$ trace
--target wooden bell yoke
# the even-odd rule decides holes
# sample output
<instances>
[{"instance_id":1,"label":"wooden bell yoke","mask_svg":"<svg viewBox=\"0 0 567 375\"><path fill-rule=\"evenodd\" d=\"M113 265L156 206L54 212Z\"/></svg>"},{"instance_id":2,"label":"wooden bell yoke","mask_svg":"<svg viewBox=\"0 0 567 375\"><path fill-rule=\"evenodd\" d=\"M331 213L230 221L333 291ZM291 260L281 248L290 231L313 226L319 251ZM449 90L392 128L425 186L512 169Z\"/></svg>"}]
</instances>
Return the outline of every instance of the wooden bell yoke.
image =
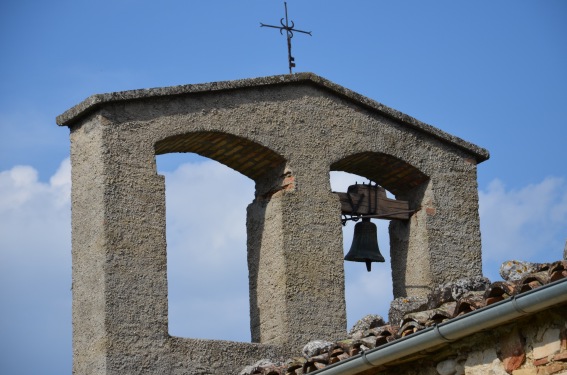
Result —
<instances>
[{"instance_id":1,"label":"wooden bell yoke","mask_svg":"<svg viewBox=\"0 0 567 375\"><path fill-rule=\"evenodd\" d=\"M342 215L373 218L401 220L408 220L416 210L410 210L408 201L399 200L387 198L385 189L381 186L368 184L356 184L348 187L347 192L335 192L339 197L341 204L341 211Z\"/></svg>"}]
</instances>

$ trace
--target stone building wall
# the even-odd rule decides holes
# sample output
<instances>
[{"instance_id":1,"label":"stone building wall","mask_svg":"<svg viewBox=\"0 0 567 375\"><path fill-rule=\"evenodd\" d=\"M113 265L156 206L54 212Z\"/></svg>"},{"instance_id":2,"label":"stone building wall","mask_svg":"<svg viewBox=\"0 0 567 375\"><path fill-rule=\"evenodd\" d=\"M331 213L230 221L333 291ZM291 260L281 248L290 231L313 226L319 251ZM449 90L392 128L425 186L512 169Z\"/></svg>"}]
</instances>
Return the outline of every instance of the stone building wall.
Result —
<instances>
[{"instance_id":1,"label":"stone building wall","mask_svg":"<svg viewBox=\"0 0 567 375\"><path fill-rule=\"evenodd\" d=\"M405 364L390 364L391 370L368 372L368 374L383 375L494 375L534 375L567 374L567 307L563 305L510 323L496 329L475 334L432 351L424 358L411 361Z\"/></svg>"}]
</instances>

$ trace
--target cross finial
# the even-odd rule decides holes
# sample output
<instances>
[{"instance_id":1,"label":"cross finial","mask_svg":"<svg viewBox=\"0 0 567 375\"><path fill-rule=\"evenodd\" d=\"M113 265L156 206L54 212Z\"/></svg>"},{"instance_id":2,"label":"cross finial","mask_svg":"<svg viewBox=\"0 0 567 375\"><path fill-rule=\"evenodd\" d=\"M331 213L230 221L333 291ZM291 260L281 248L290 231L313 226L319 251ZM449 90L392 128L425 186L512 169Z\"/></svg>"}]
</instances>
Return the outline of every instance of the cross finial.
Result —
<instances>
[{"instance_id":1,"label":"cross finial","mask_svg":"<svg viewBox=\"0 0 567 375\"><path fill-rule=\"evenodd\" d=\"M300 32L311 36L311 32L300 30L294 28L294 21L288 21L287 7L287 3L284 1L285 13L285 25L284 22L284 18L281 18L280 22L281 26L277 26L260 23L260 27L268 27L275 28L280 30L281 35L285 29L287 38L288 54L289 69L290 75L292 72L292 68L295 67L295 60L291 53L291 40L293 37L293 32ZM289 22L292 22L290 27Z\"/></svg>"}]
</instances>

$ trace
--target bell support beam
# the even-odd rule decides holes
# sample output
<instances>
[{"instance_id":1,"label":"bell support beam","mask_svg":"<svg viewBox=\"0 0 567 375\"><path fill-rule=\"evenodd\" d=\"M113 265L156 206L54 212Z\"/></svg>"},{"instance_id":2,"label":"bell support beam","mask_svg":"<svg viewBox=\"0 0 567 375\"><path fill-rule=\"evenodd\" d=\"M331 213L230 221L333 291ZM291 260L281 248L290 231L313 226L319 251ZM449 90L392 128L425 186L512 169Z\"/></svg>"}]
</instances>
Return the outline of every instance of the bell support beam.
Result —
<instances>
[{"instance_id":1,"label":"bell support beam","mask_svg":"<svg viewBox=\"0 0 567 375\"><path fill-rule=\"evenodd\" d=\"M385 189L379 186L366 185L356 184L349 187L347 193L339 192L334 192L339 198L341 205L341 213L344 215L367 215L378 216L383 219L408 220L415 211L409 209L409 202L387 198Z\"/></svg>"}]
</instances>

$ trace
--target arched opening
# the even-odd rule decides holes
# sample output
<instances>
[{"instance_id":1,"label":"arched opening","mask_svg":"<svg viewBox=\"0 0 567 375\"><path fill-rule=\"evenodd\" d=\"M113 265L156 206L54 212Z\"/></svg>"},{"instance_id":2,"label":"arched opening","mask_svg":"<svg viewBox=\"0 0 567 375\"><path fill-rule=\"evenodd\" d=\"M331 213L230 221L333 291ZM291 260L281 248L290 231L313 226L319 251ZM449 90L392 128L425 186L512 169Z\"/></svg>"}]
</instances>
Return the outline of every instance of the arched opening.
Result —
<instances>
[{"instance_id":1,"label":"arched opening","mask_svg":"<svg viewBox=\"0 0 567 375\"><path fill-rule=\"evenodd\" d=\"M369 314L377 314L387 319L390 302L393 298L392 289L392 276L390 264L390 249L388 230L389 222L385 220L371 219L378 226L378 243L380 251L385 259L385 263L373 263L371 272L367 272L364 263L345 261L344 267L345 271L345 295L347 314L347 325L349 329L361 318ZM330 171L331 190L335 192L346 192L349 186L358 183L368 182L365 177L345 172ZM349 220L343 227L343 248L345 256L350 249L352 242L355 223Z\"/></svg>"},{"instance_id":2,"label":"arched opening","mask_svg":"<svg viewBox=\"0 0 567 375\"><path fill-rule=\"evenodd\" d=\"M237 171L255 181L256 181L266 174L272 171L281 169L284 162L284 158L273 151L261 145L250 140L226 133L216 132L192 132L194 133L184 134L168 137L160 141L155 144L155 154L158 155L170 153L183 153L192 152L219 162Z\"/></svg>"},{"instance_id":3,"label":"arched opening","mask_svg":"<svg viewBox=\"0 0 567 375\"><path fill-rule=\"evenodd\" d=\"M262 175L277 169L283 159L267 148L242 138L223 133L200 132L166 138L155 145L157 172L165 176L166 192L166 221L168 300L168 331L173 336L250 342L249 276L247 262L246 207L253 201L255 194L255 179L261 180Z\"/></svg>"},{"instance_id":4,"label":"arched opening","mask_svg":"<svg viewBox=\"0 0 567 375\"><path fill-rule=\"evenodd\" d=\"M246 206L252 201L254 194L254 182L243 175L215 161L192 154L165 154L156 158L159 173L165 176L166 192L166 224L169 333L173 336L241 341L250 341L248 297L248 276L246 260Z\"/></svg>"},{"instance_id":5,"label":"arched opening","mask_svg":"<svg viewBox=\"0 0 567 375\"><path fill-rule=\"evenodd\" d=\"M399 264L400 253L408 250L400 247L400 241L392 242L390 238L392 227L389 220L371 219L378 226L378 241L380 252L385 259L385 263L375 263L371 272L367 272L363 263L345 261L345 294L347 313L347 323L350 328L354 323L367 314L377 314L387 319L390 301L395 297L394 279L395 263ZM332 164L330 175L331 187L334 192L346 192L350 185L372 181L386 189L387 198L408 200L410 211L418 207L415 191L428 180L427 176L414 167L393 156L374 152L365 152L348 156ZM345 255L349 250L352 243L355 223L349 220L343 228L343 242Z\"/></svg>"},{"instance_id":6,"label":"arched opening","mask_svg":"<svg viewBox=\"0 0 567 375\"><path fill-rule=\"evenodd\" d=\"M407 196L407 193L418 187L430 178L411 165L393 156L381 153L373 152L363 152L351 155L333 163L331 166L331 171L343 171L364 177L377 183L393 194L398 199Z\"/></svg>"}]
</instances>

